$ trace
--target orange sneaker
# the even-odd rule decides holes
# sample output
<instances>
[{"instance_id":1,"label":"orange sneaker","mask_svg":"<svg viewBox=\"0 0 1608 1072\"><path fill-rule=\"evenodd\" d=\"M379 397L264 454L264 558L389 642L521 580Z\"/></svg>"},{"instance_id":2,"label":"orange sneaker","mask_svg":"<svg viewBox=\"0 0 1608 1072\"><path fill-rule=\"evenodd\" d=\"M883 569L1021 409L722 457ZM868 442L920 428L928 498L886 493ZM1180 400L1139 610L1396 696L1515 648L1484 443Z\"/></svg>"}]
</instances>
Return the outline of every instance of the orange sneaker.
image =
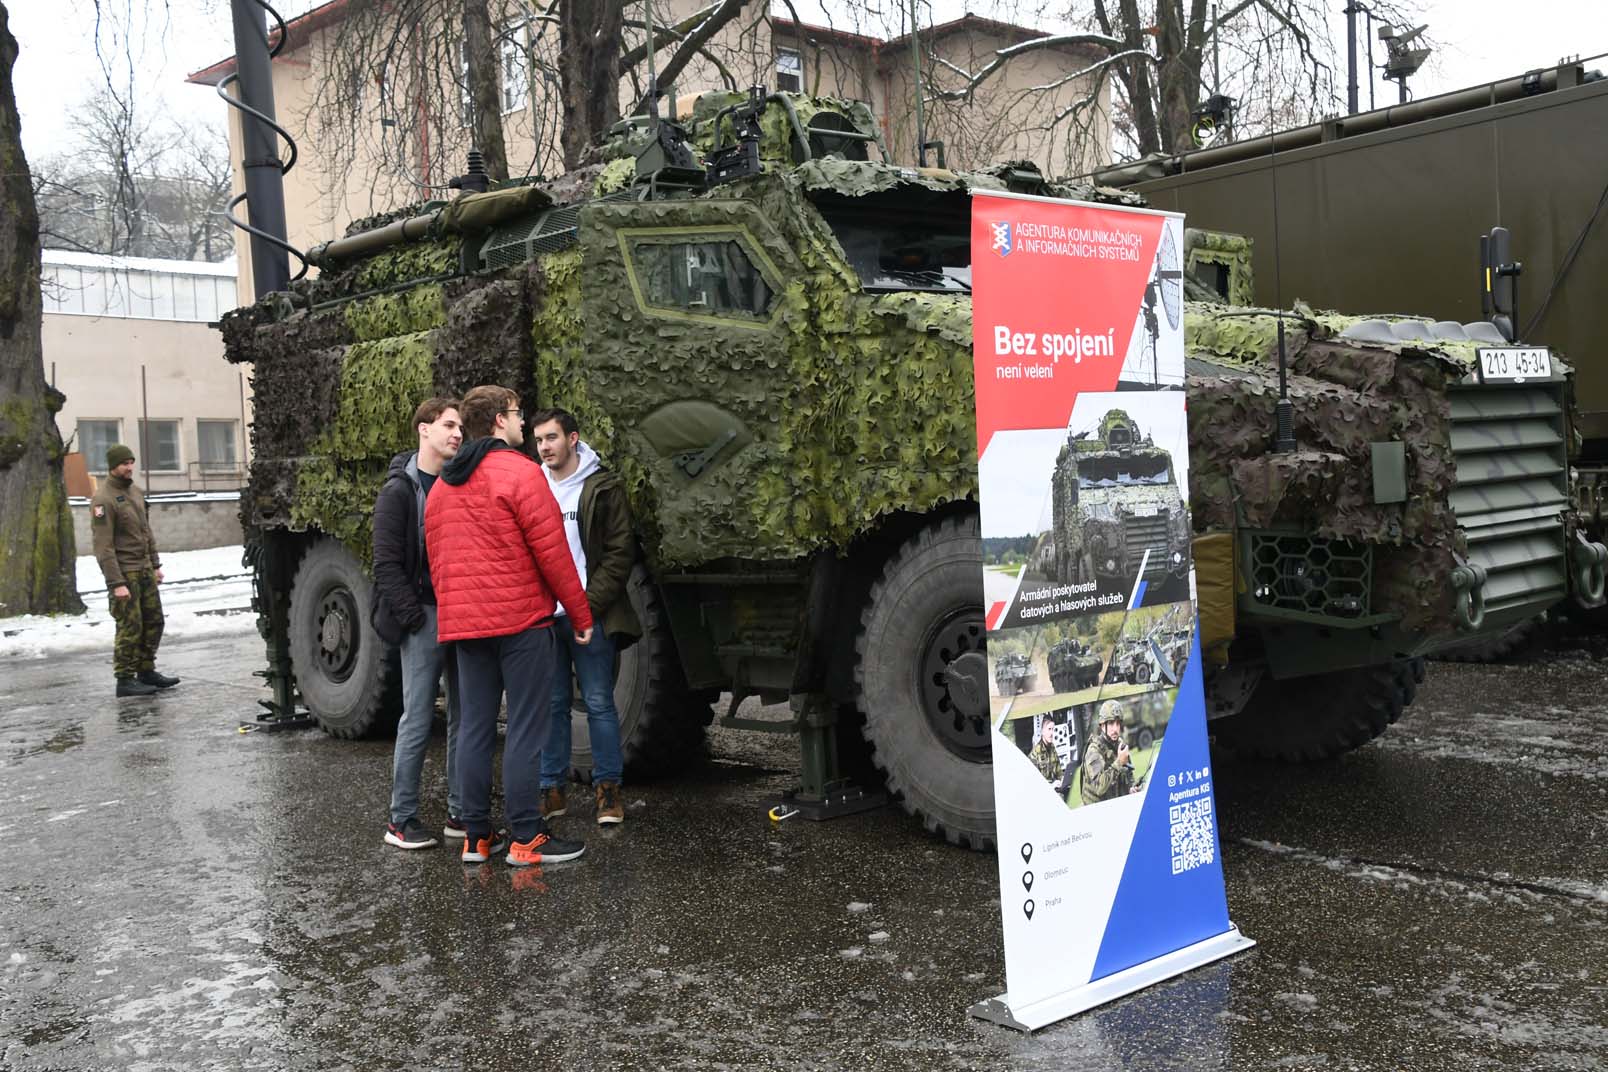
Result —
<instances>
[{"instance_id":1,"label":"orange sneaker","mask_svg":"<svg viewBox=\"0 0 1608 1072\"><path fill-rule=\"evenodd\" d=\"M498 831L481 835L468 834L465 838L461 854L461 861L466 864L475 864L487 862L493 854L500 852L508 846L508 839L505 831Z\"/></svg>"},{"instance_id":2,"label":"orange sneaker","mask_svg":"<svg viewBox=\"0 0 1608 1072\"><path fill-rule=\"evenodd\" d=\"M584 851L584 843L553 838L545 829L526 842L515 841L511 846L505 859L510 866L521 867L564 862L580 857Z\"/></svg>"}]
</instances>

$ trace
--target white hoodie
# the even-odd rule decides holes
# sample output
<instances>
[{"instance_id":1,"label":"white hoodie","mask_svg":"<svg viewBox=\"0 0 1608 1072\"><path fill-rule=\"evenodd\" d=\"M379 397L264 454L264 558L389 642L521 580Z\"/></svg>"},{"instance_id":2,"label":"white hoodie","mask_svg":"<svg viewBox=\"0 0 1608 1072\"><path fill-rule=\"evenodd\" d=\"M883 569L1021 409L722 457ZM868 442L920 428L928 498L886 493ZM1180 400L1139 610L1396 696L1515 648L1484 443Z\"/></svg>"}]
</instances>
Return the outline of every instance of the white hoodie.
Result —
<instances>
[{"instance_id":1,"label":"white hoodie","mask_svg":"<svg viewBox=\"0 0 1608 1072\"><path fill-rule=\"evenodd\" d=\"M600 458L585 441L579 441L576 448L579 464L574 472L562 480L557 479L546 465L541 466L564 519L566 536L582 589L587 585L587 562L582 544L578 514L579 501L585 480L600 468ZM563 604L558 602L555 614L566 614Z\"/></svg>"}]
</instances>

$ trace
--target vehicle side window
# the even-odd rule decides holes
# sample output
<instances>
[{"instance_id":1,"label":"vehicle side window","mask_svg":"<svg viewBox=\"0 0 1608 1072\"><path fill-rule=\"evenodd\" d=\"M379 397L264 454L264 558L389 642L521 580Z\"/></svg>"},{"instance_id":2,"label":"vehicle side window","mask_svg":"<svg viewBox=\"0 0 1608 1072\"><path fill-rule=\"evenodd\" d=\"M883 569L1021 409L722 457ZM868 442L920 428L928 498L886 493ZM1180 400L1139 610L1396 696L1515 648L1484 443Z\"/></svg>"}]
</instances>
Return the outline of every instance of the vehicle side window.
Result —
<instances>
[{"instance_id":1,"label":"vehicle side window","mask_svg":"<svg viewBox=\"0 0 1608 1072\"><path fill-rule=\"evenodd\" d=\"M727 315L745 318L767 314L773 293L740 241L662 241L647 239L632 243L632 253L646 303L653 307L711 315Z\"/></svg>"}]
</instances>

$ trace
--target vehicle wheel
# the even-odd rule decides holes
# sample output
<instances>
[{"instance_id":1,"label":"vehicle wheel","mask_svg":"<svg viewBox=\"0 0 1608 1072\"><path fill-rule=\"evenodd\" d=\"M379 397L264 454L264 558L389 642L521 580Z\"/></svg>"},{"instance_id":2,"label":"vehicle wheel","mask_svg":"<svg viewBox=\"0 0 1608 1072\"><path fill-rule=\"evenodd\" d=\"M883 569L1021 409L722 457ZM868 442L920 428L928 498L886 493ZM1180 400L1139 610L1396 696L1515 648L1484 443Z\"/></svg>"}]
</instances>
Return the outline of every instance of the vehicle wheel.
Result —
<instances>
[{"instance_id":1,"label":"vehicle wheel","mask_svg":"<svg viewBox=\"0 0 1608 1072\"><path fill-rule=\"evenodd\" d=\"M686 685L667 618L657 592L644 566L637 564L628 579L627 592L644 632L641 638L617 657L615 703L619 716L625 772L640 777L656 774L685 762L701 746L711 714L709 698L700 705ZM584 705L577 694L571 706L571 764L574 777L590 783L593 763L588 721Z\"/></svg>"},{"instance_id":2,"label":"vehicle wheel","mask_svg":"<svg viewBox=\"0 0 1608 1072\"><path fill-rule=\"evenodd\" d=\"M1464 641L1434 653L1432 657L1439 661L1471 663L1488 663L1505 659L1526 647L1532 640L1543 621L1542 617L1538 616L1515 624L1496 634Z\"/></svg>"},{"instance_id":3,"label":"vehicle wheel","mask_svg":"<svg viewBox=\"0 0 1608 1072\"><path fill-rule=\"evenodd\" d=\"M1139 684L1145 684L1149 682L1151 676L1149 664L1142 664L1136 668L1134 674L1135 682Z\"/></svg>"},{"instance_id":4,"label":"vehicle wheel","mask_svg":"<svg viewBox=\"0 0 1608 1072\"><path fill-rule=\"evenodd\" d=\"M1154 744L1155 738L1153 732L1148 728L1140 728L1136 735L1136 742L1138 750L1144 750L1149 748Z\"/></svg>"},{"instance_id":5,"label":"vehicle wheel","mask_svg":"<svg viewBox=\"0 0 1608 1072\"><path fill-rule=\"evenodd\" d=\"M396 650L383 642L370 624L371 582L356 556L335 539L325 538L314 544L301 560L293 579L288 619L290 657L302 700L322 729L332 736L349 739L394 730L401 713L400 676Z\"/></svg>"},{"instance_id":6,"label":"vehicle wheel","mask_svg":"<svg viewBox=\"0 0 1608 1072\"><path fill-rule=\"evenodd\" d=\"M920 816L928 830L979 851L993 848L995 831L985 626L982 607L981 540L977 515L969 514L932 523L903 544L884 566L862 614L855 673L858 704L866 719L864 734L873 747L873 759L909 813Z\"/></svg>"},{"instance_id":7,"label":"vehicle wheel","mask_svg":"<svg viewBox=\"0 0 1608 1072\"><path fill-rule=\"evenodd\" d=\"M1209 723L1214 737L1242 756L1291 762L1308 762L1330 759L1357 748L1380 736L1412 702L1423 675L1423 659L1410 660L1285 680L1264 679L1240 713Z\"/></svg>"}]
</instances>

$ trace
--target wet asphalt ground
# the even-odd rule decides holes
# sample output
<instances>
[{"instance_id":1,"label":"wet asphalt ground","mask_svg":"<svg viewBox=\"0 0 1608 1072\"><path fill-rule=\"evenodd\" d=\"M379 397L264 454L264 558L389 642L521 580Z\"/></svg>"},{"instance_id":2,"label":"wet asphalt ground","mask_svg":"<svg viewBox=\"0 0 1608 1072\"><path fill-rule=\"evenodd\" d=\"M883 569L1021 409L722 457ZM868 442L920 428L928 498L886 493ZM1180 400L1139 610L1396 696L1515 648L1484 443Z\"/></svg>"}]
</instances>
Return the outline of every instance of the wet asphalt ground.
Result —
<instances>
[{"instance_id":1,"label":"wet asphalt ground","mask_svg":"<svg viewBox=\"0 0 1608 1072\"><path fill-rule=\"evenodd\" d=\"M1216 761L1229 910L1258 948L1027 1037L966 1017L967 1005L1004 989L995 859L936 843L896 807L829 823L767 821L764 805L795 781L790 738L715 731L705 763L672 779L627 786L628 823L599 834L584 802L559 827L589 839L582 861L519 874L499 864L467 870L442 850L405 854L383 846L391 742L338 742L315 731L240 735L236 721L253 716L261 642L251 637L165 648L163 666L185 683L159 700L112 700L106 657L82 656L0 664L0 1069L40 1069L1600 1069L1608 1066L1608 649L1559 645L1507 666L1434 665L1411 714L1381 741L1327 766L1299 769ZM442 819L441 737L426 768L427 821Z\"/></svg>"}]
</instances>

